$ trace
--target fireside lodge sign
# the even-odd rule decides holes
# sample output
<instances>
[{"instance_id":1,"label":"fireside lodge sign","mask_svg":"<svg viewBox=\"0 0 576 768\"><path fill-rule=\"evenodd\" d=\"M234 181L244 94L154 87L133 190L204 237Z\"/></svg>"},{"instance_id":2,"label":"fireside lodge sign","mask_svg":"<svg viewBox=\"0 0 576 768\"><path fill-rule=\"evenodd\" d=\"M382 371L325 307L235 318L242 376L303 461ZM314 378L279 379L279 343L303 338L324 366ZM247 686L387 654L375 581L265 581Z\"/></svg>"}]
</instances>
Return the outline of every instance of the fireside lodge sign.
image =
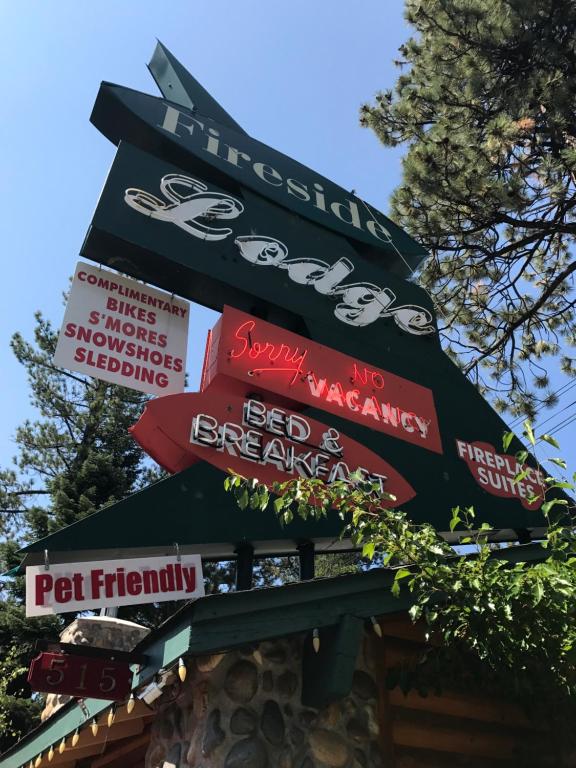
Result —
<instances>
[{"instance_id":1,"label":"fireside lodge sign","mask_svg":"<svg viewBox=\"0 0 576 768\"><path fill-rule=\"evenodd\" d=\"M171 290L177 281L179 294L221 310L223 301L237 307L256 298L279 305L292 314L309 315L322 322L332 323L337 327L350 326L375 339L398 330L408 339L422 336L437 345L432 305L426 293L360 256L343 237L336 236L244 190L242 199L213 182L182 173L177 167L122 142L112 166L83 249L83 254Z\"/></svg>"},{"instance_id":2,"label":"fireside lodge sign","mask_svg":"<svg viewBox=\"0 0 576 768\"><path fill-rule=\"evenodd\" d=\"M334 309L334 316L343 323L362 327L374 322L381 317L392 317L398 326L406 332L418 335L433 333L432 316L429 310L420 306L398 304L396 294L389 288L367 283L358 283L350 279L355 267L349 258L341 258L331 264L313 257L288 258L288 247L280 240L264 235L238 234L233 241L243 259L257 267L273 267L285 271L289 279L298 285L308 285L320 294L336 298L338 302ZM158 185L165 199L160 199L146 190L131 188L125 189L124 200L127 205L147 217L175 225L188 234L205 242L219 242L233 236L233 229L224 224L243 215L244 205L238 199L209 188L202 181L179 174L171 173L163 176Z\"/></svg>"},{"instance_id":3,"label":"fireside lodge sign","mask_svg":"<svg viewBox=\"0 0 576 768\"><path fill-rule=\"evenodd\" d=\"M228 467L268 483L293 477L318 477L330 482L355 472L377 481L416 522L428 521L447 534L453 505L474 505L479 519L490 523L508 539L542 527L542 478L532 457L521 467L513 455L525 446L515 439L506 455L499 451L506 425L441 349L432 302L425 291L407 279L426 254L422 247L379 211L309 168L250 137L159 43L149 67L162 93L162 98L103 82L90 119L118 148L81 251L82 256L169 292L224 313L208 338L200 392L172 394L166 386L148 405L132 432L136 440L174 476L140 492L134 504L128 499L96 514L109 521L117 508L124 524L138 531L140 511L148 502L175 510L169 524L156 528L154 541L139 535L139 546L171 545L175 541L212 546L201 530L217 510L238 533L226 545L232 554L237 541L285 539L280 551L287 551L290 530L278 533L249 511L241 512L221 488ZM74 545L94 549L95 515L74 525ZM335 519L322 529L325 541L337 539L341 523ZM59 532L37 545L58 548ZM315 538L315 522L294 538Z\"/></svg>"}]
</instances>

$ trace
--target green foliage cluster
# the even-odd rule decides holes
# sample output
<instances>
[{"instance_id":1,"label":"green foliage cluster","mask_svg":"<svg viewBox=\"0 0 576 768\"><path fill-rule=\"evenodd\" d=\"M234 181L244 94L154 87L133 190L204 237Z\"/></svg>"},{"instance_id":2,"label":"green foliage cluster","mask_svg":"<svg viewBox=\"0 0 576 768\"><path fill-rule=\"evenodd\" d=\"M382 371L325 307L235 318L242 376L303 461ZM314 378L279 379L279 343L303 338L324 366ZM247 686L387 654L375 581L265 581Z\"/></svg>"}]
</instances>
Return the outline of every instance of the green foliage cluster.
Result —
<instances>
[{"instance_id":1,"label":"green foliage cluster","mask_svg":"<svg viewBox=\"0 0 576 768\"><path fill-rule=\"evenodd\" d=\"M360 123L372 129L386 146L406 145L402 182L392 197L393 216L432 252L417 280L429 290L435 302L446 349L501 410L532 417L540 404L554 405L557 399L549 380L550 359L556 358L563 372L574 377L576 332L573 292L576 267L573 251L576 228L576 4L571 0L406 0L406 17L416 33L401 47L400 74L393 89L377 94L374 102L361 107Z\"/></svg>"},{"instance_id":2,"label":"green foliage cluster","mask_svg":"<svg viewBox=\"0 0 576 768\"><path fill-rule=\"evenodd\" d=\"M410 617L425 624L430 643L418 668L402 672L404 686L439 687L458 669L462 686L474 672L483 686L498 680L498 688L518 696L523 702L535 700L547 715L569 709L574 714L576 704L576 537L570 504L563 492L575 490L576 475L569 481L546 477L547 495L557 492L541 505L549 525L539 558L531 559L504 558L491 541L492 527L477 521L473 509L454 508L450 527L453 532L462 531L460 542L468 552L459 553L429 524L414 524L402 511L389 508L390 497L382 494L377 486L355 478L327 485L321 480L293 479L273 487L273 494L256 480L230 475L224 486L233 493L240 507L263 511L271 506L285 525L295 517L318 519L330 514L340 514L345 527L343 533L369 558L379 557L385 566L394 569L393 594L409 591L411 598ZM557 445L547 434L537 439L528 423L525 432L532 446L541 440ZM520 465L526 461L527 451L516 454Z\"/></svg>"}]
</instances>

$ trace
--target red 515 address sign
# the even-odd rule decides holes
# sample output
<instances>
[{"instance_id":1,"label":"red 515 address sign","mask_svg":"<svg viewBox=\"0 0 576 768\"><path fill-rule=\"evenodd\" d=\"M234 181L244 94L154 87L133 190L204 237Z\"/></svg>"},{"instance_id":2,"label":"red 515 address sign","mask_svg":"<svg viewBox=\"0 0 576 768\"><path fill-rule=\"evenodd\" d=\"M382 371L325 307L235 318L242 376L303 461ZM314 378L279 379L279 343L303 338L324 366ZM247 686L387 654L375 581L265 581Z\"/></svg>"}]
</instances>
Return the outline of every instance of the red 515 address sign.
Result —
<instances>
[{"instance_id":1,"label":"red 515 address sign","mask_svg":"<svg viewBox=\"0 0 576 768\"><path fill-rule=\"evenodd\" d=\"M60 653L42 652L32 660L27 680L33 691L62 694L82 698L92 698L119 701L127 697L131 689L132 674L129 663Z\"/></svg>"}]
</instances>

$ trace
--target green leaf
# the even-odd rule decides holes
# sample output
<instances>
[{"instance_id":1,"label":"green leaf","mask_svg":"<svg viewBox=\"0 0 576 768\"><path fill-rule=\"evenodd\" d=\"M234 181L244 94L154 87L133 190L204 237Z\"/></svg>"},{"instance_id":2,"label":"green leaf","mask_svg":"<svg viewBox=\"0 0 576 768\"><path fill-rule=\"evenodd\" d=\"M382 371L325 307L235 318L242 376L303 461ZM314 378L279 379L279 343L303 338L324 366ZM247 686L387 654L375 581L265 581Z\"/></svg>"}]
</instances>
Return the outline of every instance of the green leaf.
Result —
<instances>
[{"instance_id":1,"label":"green leaf","mask_svg":"<svg viewBox=\"0 0 576 768\"><path fill-rule=\"evenodd\" d=\"M453 510L453 515L450 521L449 527L450 531L454 531L454 530L462 521L458 514L459 510L459 508L458 507Z\"/></svg>"},{"instance_id":2,"label":"green leaf","mask_svg":"<svg viewBox=\"0 0 576 768\"><path fill-rule=\"evenodd\" d=\"M565 499L553 499L548 501L547 501L542 505L541 509L544 514L547 514L551 508L557 505L568 505L568 501Z\"/></svg>"},{"instance_id":3,"label":"green leaf","mask_svg":"<svg viewBox=\"0 0 576 768\"><path fill-rule=\"evenodd\" d=\"M503 438L502 443L504 452L505 451L507 451L515 435L511 432L505 432Z\"/></svg>"},{"instance_id":4,"label":"green leaf","mask_svg":"<svg viewBox=\"0 0 576 768\"><path fill-rule=\"evenodd\" d=\"M247 508L249 501L249 497L248 493L246 489L244 489L241 493L237 500L238 506L239 506L241 510L245 510Z\"/></svg>"},{"instance_id":5,"label":"green leaf","mask_svg":"<svg viewBox=\"0 0 576 768\"><path fill-rule=\"evenodd\" d=\"M548 461L555 464L555 465L559 466L563 469L566 469L567 467L566 461L560 458L555 457L547 460Z\"/></svg>"},{"instance_id":6,"label":"green leaf","mask_svg":"<svg viewBox=\"0 0 576 768\"><path fill-rule=\"evenodd\" d=\"M408 577L412 575L412 573L410 570L403 568L399 568L395 573L395 581L398 581L404 578Z\"/></svg>"},{"instance_id":7,"label":"green leaf","mask_svg":"<svg viewBox=\"0 0 576 768\"><path fill-rule=\"evenodd\" d=\"M534 605L538 604L542 598L544 593L544 589L541 580L537 579L534 584L533 589Z\"/></svg>"},{"instance_id":8,"label":"green leaf","mask_svg":"<svg viewBox=\"0 0 576 768\"><path fill-rule=\"evenodd\" d=\"M368 542L363 545L362 552L362 556L371 559L374 557L375 546L374 542Z\"/></svg>"},{"instance_id":9,"label":"green leaf","mask_svg":"<svg viewBox=\"0 0 576 768\"><path fill-rule=\"evenodd\" d=\"M540 436L540 439L550 444L554 447L558 449L560 449L560 445L556 439L552 436L548 434L544 434Z\"/></svg>"},{"instance_id":10,"label":"green leaf","mask_svg":"<svg viewBox=\"0 0 576 768\"><path fill-rule=\"evenodd\" d=\"M536 442L535 436L530 421L526 420L523 424L525 430L524 433L527 437L532 446L535 446Z\"/></svg>"},{"instance_id":11,"label":"green leaf","mask_svg":"<svg viewBox=\"0 0 576 768\"><path fill-rule=\"evenodd\" d=\"M274 508L275 511L278 515L282 513L284 506L284 500L281 496L275 500L273 504Z\"/></svg>"}]
</instances>

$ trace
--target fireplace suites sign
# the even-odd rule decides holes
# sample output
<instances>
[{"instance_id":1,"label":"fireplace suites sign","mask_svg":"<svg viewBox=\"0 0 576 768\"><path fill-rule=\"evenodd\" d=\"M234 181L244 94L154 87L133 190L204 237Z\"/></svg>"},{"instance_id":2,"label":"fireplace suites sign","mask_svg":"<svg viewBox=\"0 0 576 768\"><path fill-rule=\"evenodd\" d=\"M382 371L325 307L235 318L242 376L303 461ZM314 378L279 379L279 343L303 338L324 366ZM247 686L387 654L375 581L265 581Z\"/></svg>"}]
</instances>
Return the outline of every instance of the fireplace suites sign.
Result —
<instances>
[{"instance_id":1,"label":"fireplace suites sign","mask_svg":"<svg viewBox=\"0 0 576 768\"><path fill-rule=\"evenodd\" d=\"M181 472L209 498L216 491L203 485L202 462L272 482L298 476L341 480L351 471L380 483L416 521L429 521L446 532L453 504L474 504L480 517L498 528L518 530L541 527L542 479L532 458L521 468L512 454L524 447L516 440L508 456L498 452L506 425L441 350L431 297L407 278L426 255L422 247L378 210L307 167L250 137L160 43L149 66L163 96L158 98L110 83L102 83L90 120L118 149L81 252L82 256L224 313L209 336L200 392L164 395L150 402L131 432L152 457L174 474ZM524 481L515 482L515 475L525 469Z\"/></svg>"}]
</instances>

